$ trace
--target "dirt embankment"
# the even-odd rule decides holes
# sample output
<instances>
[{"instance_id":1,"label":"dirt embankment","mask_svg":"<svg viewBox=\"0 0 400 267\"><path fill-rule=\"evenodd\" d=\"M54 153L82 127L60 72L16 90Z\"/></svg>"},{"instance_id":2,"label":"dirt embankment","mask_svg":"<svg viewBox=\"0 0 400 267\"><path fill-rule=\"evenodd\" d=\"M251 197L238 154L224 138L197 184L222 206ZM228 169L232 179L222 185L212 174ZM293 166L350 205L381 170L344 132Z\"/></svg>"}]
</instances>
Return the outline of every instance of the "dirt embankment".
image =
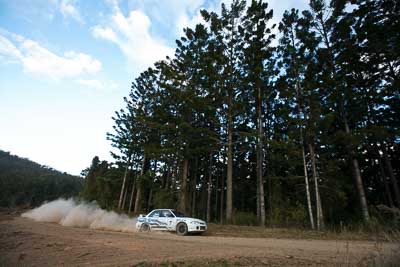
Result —
<instances>
[{"instance_id":1,"label":"dirt embankment","mask_svg":"<svg viewBox=\"0 0 400 267\"><path fill-rule=\"evenodd\" d=\"M230 263L242 265L277 266L366 266L372 263L387 260L393 253L397 253L395 245L389 243L362 241L305 240L262 238L250 238L203 236L192 236L182 237L167 233L160 234L124 233L104 231L84 228L65 227L57 224L35 222L29 219L0 212L0 266L113 266L154 265L167 262L182 265L189 263L193 265L226 265Z\"/></svg>"}]
</instances>

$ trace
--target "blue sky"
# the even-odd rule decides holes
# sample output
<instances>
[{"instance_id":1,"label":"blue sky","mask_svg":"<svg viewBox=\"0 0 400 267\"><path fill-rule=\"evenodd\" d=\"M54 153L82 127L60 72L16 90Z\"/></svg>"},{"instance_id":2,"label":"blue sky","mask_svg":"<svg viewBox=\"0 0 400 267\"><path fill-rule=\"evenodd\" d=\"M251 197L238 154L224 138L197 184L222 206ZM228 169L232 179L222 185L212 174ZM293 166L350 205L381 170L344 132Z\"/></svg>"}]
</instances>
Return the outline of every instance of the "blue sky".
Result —
<instances>
[{"instance_id":1,"label":"blue sky","mask_svg":"<svg viewBox=\"0 0 400 267\"><path fill-rule=\"evenodd\" d=\"M112 130L114 111L124 107L122 98L128 94L131 82L143 70L168 55L173 55L176 39L180 37L183 27L192 26L201 21L199 10L204 8L218 12L222 1L229 3L229 0L98 0L94 1L62 0L0 0L0 149L10 152L48 166L77 175L83 169L90 165L92 159L96 154L102 159L111 160L109 152L111 148L105 133ZM305 9L307 0L292 0L280 1L268 1L275 14L274 20L278 22L284 10L294 7L300 9Z\"/></svg>"}]
</instances>

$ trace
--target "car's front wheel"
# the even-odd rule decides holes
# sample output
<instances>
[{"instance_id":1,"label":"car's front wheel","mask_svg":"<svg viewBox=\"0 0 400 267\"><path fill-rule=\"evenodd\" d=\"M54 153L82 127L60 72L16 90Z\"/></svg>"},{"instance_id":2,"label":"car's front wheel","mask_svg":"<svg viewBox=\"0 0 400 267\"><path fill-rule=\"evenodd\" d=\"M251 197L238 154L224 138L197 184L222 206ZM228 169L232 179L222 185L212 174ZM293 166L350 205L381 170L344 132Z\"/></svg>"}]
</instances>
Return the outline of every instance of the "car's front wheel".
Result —
<instances>
[{"instance_id":1,"label":"car's front wheel","mask_svg":"<svg viewBox=\"0 0 400 267\"><path fill-rule=\"evenodd\" d=\"M179 223L176 228L176 231L178 235L182 236L187 235L188 231L188 227L187 227L186 223Z\"/></svg>"},{"instance_id":2,"label":"car's front wheel","mask_svg":"<svg viewBox=\"0 0 400 267\"><path fill-rule=\"evenodd\" d=\"M151 229L149 224L145 223L143 224L142 224L140 228L140 232L147 232L145 233L150 232Z\"/></svg>"}]
</instances>

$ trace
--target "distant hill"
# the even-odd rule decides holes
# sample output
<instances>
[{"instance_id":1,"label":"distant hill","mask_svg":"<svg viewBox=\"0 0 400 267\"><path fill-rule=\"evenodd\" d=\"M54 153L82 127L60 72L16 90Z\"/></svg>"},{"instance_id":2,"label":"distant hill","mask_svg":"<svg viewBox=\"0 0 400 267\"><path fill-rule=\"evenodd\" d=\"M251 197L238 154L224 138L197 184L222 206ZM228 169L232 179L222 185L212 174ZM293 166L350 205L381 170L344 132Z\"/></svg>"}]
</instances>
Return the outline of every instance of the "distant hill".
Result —
<instances>
[{"instance_id":1,"label":"distant hill","mask_svg":"<svg viewBox=\"0 0 400 267\"><path fill-rule=\"evenodd\" d=\"M62 197L70 197L76 195L82 190L84 182L83 178L60 172L47 166L43 166L28 159L16 156L4 151L0 150L0 207L30 206L36 206L47 200L53 200Z\"/></svg>"}]
</instances>

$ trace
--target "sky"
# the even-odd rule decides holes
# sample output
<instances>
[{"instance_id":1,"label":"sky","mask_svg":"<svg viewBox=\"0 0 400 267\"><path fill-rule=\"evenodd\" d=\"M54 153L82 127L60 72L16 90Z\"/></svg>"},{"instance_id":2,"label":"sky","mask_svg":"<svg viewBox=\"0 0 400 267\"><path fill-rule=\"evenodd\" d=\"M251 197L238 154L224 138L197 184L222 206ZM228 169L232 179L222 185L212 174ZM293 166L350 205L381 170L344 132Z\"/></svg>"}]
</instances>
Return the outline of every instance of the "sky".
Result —
<instances>
[{"instance_id":1,"label":"sky","mask_svg":"<svg viewBox=\"0 0 400 267\"><path fill-rule=\"evenodd\" d=\"M222 1L229 5L230 0L100 0L93 1L73 0L0 0L0 149L61 171L76 175L89 166L93 157L97 155L102 160L112 160L110 155L111 145L106 139L106 132L112 132L114 112L124 107L123 98L129 94L131 83L140 72L151 66L156 61L174 55L175 41L182 35L184 27L192 27L201 21L200 9L219 12ZM307 0L273 0L268 3L274 11L274 22L278 22L284 11L291 8L306 9Z\"/></svg>"}]
</instances>

